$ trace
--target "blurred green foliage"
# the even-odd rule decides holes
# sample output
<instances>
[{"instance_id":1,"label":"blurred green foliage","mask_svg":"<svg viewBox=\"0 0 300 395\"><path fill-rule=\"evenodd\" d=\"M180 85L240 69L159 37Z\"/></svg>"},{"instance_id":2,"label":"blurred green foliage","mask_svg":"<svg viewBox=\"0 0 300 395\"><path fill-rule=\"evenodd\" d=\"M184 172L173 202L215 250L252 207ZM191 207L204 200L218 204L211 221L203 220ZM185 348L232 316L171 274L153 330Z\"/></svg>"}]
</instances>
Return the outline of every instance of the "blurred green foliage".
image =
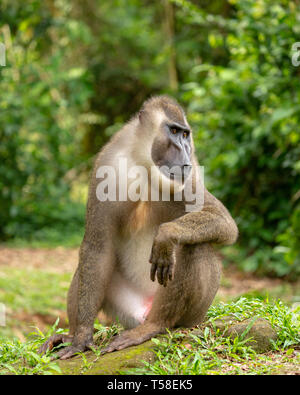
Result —
<instances>
[{"instance_id":1,"label":"blurred green foliage","mask_svg":"<svg viewBox=\"0 0 300 395\"><path fill-rule=\"evenodd\" d=\"M40 1L29 1L25 3L3 1L1 17L2 31L6 46L7 66L1 68L0 127L0 187L1 191L0 204L1 209L0 226L0 235L2 239L18 236L29 238L34 231L40 232L42 228L50 228L55 227L63 231L70 228L83 227L83 206L70 199L67 172L80 163L79 152L80 131L78 125L78 117L90 95L90 88L86 71L75 64L71 65L72 47L71 42L76 40L76 35L72 30L72 20L66 20L63 15L57 18Z\"/></svg>"},{"instance_id":2,"label":"blurred green foliage","mask_svg":"<svg viewBox=\"0 0 300 395\"><path fill-rule=\"evenodd\" d=\"M286 0L204 1L175 0L156 2L145 0L92 0L82 1L1 0L0 41L6 44L7 67L0 67L0 208L0 236L2 240L19 237L29 239L58 238L83 230L84 205L71 194L73 186L90 166L92 157L109 138L139 107L150 94L170 93L185 104L194 130L197 153L201 164L205 166L206 182L209 189L226 204L237 221L240 231L239 249L231 257L246 270L266 272L270 274L295 276L300 273L300 118L300 67L291 65L292 47L300 33L300 10L295 2Z\"/></svg>"},{"instance_id":3,"label":"blurred green foliage","mask_svg":"<svg viewBox=\"0 0 300 395\"><path fill-rule=\"evenodd\" d=\"M196 142L200 162L206 166L207 181L216 194L228 207L237 221L240 231L240 244L246 248L240 258L243 266L249 270L263 269L281 275L291 272L300 274L300 176L300 69L291 64L291 48L299 35L300 29L296 19L300 17L300 11L292 1L255 1L249 0L241 2L231 0L235 11L232 19L215 19L216 24L222 27L222 32L211 33L206 37L212 48L225 47L229 60L223 65L203 63L191 69L190 81L181 88L186 91L183 96L190 108L191 118L198 131Z\"/></svg>"}]
</instances>

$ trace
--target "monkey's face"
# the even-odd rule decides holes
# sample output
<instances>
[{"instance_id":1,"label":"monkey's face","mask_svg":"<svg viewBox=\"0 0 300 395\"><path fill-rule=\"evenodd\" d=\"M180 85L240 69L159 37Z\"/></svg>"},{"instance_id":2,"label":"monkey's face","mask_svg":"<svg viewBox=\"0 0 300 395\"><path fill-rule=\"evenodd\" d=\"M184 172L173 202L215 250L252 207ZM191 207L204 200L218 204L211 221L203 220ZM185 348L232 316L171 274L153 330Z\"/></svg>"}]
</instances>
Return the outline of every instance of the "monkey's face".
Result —
<instances>
[{"instance_id":1,"label":"monkey's face","mask_svg":"<svg viewBox=\"0 0 300 395\"><path fill-rule=\"evenodd\" d=\"M159 169L162 174L171 180L181 183L183 179L187 178L192 168L192 140L190 127L186 124L175 122L168 120L164 120L160 126L160 130L154 139L151 151L152 160Z\"/></svg>"}]
</instances>

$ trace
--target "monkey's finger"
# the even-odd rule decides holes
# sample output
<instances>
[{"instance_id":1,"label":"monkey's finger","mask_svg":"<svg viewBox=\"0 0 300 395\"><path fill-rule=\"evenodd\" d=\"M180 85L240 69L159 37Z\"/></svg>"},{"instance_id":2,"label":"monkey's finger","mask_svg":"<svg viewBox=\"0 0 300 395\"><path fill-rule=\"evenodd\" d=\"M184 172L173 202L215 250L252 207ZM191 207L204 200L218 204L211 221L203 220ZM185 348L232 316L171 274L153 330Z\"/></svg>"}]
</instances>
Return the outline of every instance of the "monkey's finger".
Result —
<instances>
[{"instance_id":1,"label":"monkey's finger","mask_svg":"<svg viewBox=\"0 0 300 395\"><path fill-rule=\"evenodd\" d=\"M153 263L152 262L151 268L150 277L153 282L155 281L155 276L157 268L157 265Z\"/></svg>"},{"instance_id":2,"label":"monkey's finger","mask_svg":"<svg viewBox=\"0 0 300 395\"><path fill-rule=\"evenodd\" d=\"M169 266L165 266L167 267L164 267L163 272L163 286L166 287L167 285L169 274Z\"/></svg>"},{"instance_id":3,"label":"monkey's finger","mask_svg":"<svg viewBox=\"0 0 300 395\"><path fill-rule=\"evenodd\" d=\"M169 269L168 276L170 281L174 280L173 279L173 264L171 264L169 265Z\"/></svg>"},{"instance_id":4,"label":"monkey's finger","mask_svg":"<svg viewBox=\"0 0 300 395\"><path fill-rule=\"evenodd\" d=\"M157 279L160 285L163 285L163 268L162 266L158 266L157 271Z\"/></svg>"}]
</instances>

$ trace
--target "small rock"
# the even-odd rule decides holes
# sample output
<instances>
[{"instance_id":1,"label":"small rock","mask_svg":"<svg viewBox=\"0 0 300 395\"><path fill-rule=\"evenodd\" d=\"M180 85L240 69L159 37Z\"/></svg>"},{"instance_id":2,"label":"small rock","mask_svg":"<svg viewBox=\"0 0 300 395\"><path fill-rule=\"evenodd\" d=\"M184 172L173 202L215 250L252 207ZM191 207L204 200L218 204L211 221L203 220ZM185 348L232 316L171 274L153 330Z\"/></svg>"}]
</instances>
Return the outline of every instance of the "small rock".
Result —
<instances>
[{"instance_id":1,"label":"small rock","mask_svg":"<svg viewBox=\"0 0 300 395\"><path fill-rule=\"evenodd\" d=\"M232 325L237 323L237 319L236 317L232 315L227 315L229 316L224 316L213 321L213 325L212 325L215 329L219 329L222 332Z\"/></svg>"},{"instance_id":2,"label":"small rock","mask_svg":"<svg viewBox=\"0 0 300 395\"><path fill-rule=\"evenodd\" d=\"M245 334L244 338L250 340L245 344L250 346L258 353L262 353L267 351L271 349L272 345L271 340L275 341L277 338L277 334L270 324L265 318L255 317L239 322L236 317L232 315L228 315L217 319L210 323L210 327L215 330L220 330L223 336L230 337L233 339L238 336L240 336L247 330L248 326L252 324L251 328L249 328L249 331ZM204 326L196 329L191 332L193 335L201 337L203 334ZM204 325L207 326L208 322Z\"/></svg>"},{"instance_id":3,"label":"small rock","mask_svg":"<svg viewBox=\"0 0 300 395\"><path fill-rule=\"evenodd\" d=\"M247 330L248 326L252 323L251 327L245 335L245 339L251 338L246 344L250 346L258 353L263 353L271 349L272 345L271 340L275 341L277 338L277 334L270 324L266 319L257 317L253 323L255 317L235 324L229 327L226 331L226 336L229 336L233 338L240 336Z\"/></svg>"}]
</instances>

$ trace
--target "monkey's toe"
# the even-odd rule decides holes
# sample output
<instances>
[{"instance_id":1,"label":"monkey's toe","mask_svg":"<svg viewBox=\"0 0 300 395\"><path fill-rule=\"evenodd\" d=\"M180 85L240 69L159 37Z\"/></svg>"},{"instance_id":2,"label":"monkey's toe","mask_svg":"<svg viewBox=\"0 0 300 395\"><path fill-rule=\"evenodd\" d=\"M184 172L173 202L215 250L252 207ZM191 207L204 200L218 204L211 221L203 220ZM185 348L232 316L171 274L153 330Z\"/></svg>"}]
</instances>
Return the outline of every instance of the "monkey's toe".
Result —
<instances>
[{"instance_id":1,"label":"monkey's toe","mask_svg":"<svg viewBox=\"0 0 300 395\"><path fill-rule=\"evenodd\" d=\"M84 344L74 345L76 346L73 345L66 347L56 353L55 356L58 360L59 359L63 360L68 359L78 354L91 349L94 347L94 344L90 343L87 344L83 343Z\"/></svg>"},{"instance_id":2,"label":"monkey's toe","mask_svg":"<svg viewBox=\"0 0 300 395\"><path fill-rule=\"evenodd\" d=\"M119 350L135 345L140 344L140 343L137 339L130 336L126 333L124 331L124 334L119 335L107 346L101 351L101 354L103 354Z\"/></svg>"},{"instance_id":3,"label":"monkey's toe","mask_svg":"<svg viewBox=\"0 0 300 395\"><path fill-rule=\"evenodd\" d=\"M56 358L63 360L68 359L76 355L76 354L81 352L84 351L84 350L78 347L70 346L63 349L56 353Z\"/></svg>"},{"instance_id":4,"label":"monkey's toe","mask_svg":"<svg viewBox=\"0 0 300 395\"><path fill-rule=\"evenodd\" d=\"M61 344L71 342L73 338L73 336L64 334L56 334L54 335L53 335L46 341L44 343L38 350L38 353L43 354L44 354L48 351L50 351L55 347L56 347Z\"/></svg>"}]
</instances>

